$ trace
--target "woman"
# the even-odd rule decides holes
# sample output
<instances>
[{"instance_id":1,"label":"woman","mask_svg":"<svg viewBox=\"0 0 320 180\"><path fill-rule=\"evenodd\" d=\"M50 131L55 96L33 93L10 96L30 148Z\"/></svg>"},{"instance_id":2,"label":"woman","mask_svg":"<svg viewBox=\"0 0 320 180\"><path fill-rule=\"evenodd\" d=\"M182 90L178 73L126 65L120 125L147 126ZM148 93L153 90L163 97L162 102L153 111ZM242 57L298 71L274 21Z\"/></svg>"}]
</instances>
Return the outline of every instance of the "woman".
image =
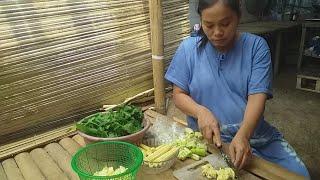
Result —
<instances>
[{"instance_id":1,"label":"woman","mask_svg":"<svg viewBox=\"0 0 320 180\"><path fill-rule=\"evenodd\" d=\"M253 34L236 32L241 14L239 0L199 0L198 9L202 25L198 36L185 39L178 48L165 76L166 79L174 84L173 93L174 102L178 108L188 115L188 126L195 130L200 130L208 141L213 138L216 145L220 148L222 140L230 143L229 149L231 158L235 166L240 169L245 165L252 153L265 159L278 164L288 169L304 176L309 177L308 171L303 163L297 156L295 152L278 131L264 120L263 114L266 100L272 97L271 85L272 81L272 72L270 52L268 45L264 39Z\"/></svg>"}]
</instances>

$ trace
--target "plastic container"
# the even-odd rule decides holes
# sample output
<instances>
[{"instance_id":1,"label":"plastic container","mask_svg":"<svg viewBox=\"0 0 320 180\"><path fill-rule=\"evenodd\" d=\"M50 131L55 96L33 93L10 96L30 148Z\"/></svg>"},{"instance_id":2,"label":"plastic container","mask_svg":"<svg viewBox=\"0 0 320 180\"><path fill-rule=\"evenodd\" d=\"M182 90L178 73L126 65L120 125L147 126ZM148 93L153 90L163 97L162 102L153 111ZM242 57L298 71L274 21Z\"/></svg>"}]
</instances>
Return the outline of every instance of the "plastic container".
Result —
<instances>
[{"instance_id":1,"label":"plastic container","mask_svg":"<svg viewBox=\"0 0 320 180\"><path fill-rule=\"evenodd\" d=\"M150 127L151 125L150 121L144 118L143 120L143 124L144 128L140 131L136 132L136 133L125 136L118 137L112 138L104 138L92 136L86 134L80 131L78 131L78 134L83 137L87 145L88 144L95 142L102 141L123 141L135 144L139 144L141 143L143 138L145 135L145 134Z\"/></svg>"},{"instance_id":2,"label":"plastic container","mask_svg":"<svg viewBox=\"0 0 320 180\"><path fill-rule=\"evenodd\" d=\"M144 160L141 169L142 171L147 174L158 174L167 170L173 166L177 159L177 158L179 151L178 149L175 154L168 160L154 163L156 162L149 162ZM146 139L143 139L143 143L148 146L151 147L156 147L160 145L161 145L158 140L157 142L154 138L150 138ZM151 163L151 167L150 165Z\"/></svg>"},{"instance_id":3,"label":"plastic container","mask_svg":"<svg viewBox=\"0 0 320 180\"><path fill-rule=\"evenodd\" d=\"M143 155L140 149L134 145L125 142L115 141L108 141L104 142L100 142L88 145L86 147L82 148L72 157L71 164L72 168L78 175L81 180L90 180L95 179L99 180L101 179L128 180L132 180L136 179L136 175L143 161ZM112 167L116 170L120 165L128 169L124 173L112 176L94 176L93 174L98 171L101 171L105 166Z\"/></svg>"}]
</instances>

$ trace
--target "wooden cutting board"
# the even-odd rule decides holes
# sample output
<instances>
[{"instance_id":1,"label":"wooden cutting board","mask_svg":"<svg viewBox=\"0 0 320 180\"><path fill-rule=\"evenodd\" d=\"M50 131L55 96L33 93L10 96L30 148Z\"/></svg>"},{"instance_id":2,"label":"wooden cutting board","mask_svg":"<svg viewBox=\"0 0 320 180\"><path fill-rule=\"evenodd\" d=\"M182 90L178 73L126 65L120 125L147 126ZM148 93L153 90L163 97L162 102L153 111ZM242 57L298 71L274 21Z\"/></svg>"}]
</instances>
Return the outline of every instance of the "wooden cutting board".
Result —
<instances>
[{"instance_id":1,"label":"wooden cutting board","mask_svg":"<svg viewBox=\"0 0 320 180\"><path fill-rule=\"evenodd\" d=\"M228 167L227 164L220 155L216 154L211 154L199 161L197 161L191 164L176 170L173 173L174 177L180 180L207 180L207 178L203 177L201 173L201 166L206 165L204 164L210 163L214 168L218 169L224 167ZM238 179L241 180L260 180L262 179L244 170L242 170L238 172Z\"/></svg>"},{"instance_id":2,"label":"wooden cutting board","mask_svg":"<svg viewBox=\"0 0 320 180\"><path fill-rule=\"evenodd\" d=\"M228 167L226 163L224 161L222 157L215 154L211 154L198 161L195 162L180 169L174 171L173 174L177 179L182 180L196 180L194 179L202 180L206 180L206 178L202 176L201 171L201 166L202 166L209 163L216 169L222 168L224 167Z\"/></svg>"}]
</instances>

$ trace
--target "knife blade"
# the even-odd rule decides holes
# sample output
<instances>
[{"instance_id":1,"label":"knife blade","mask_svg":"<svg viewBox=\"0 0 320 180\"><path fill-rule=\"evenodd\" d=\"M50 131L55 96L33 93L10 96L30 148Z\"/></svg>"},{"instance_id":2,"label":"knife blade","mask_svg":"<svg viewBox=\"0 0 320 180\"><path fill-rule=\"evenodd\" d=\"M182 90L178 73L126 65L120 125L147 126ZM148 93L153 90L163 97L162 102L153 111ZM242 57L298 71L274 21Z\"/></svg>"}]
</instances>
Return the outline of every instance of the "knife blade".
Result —
<instances>
[{"instance_id":1,"label":"knife blade","mask_svg":"<svg viewBox=\"0 0 320 180\"><path fill-rule=\"evenodd\" d=\"M218 148L218 149L220 153L220 154L226 163L229 167L234 168L234 166L232 162L230 157L225 153L223 152L222 148Z\"/></svg>"},{"instance_id":2,"label":"knife blade","mask_svg":"<svg viewBox=\"0 0 320 180\"><path fill-rule=\"evenodd\" d=\"M223 159L229 167L233 170L235 174L235 178L238 179L239 175L238 177L238 172L237 168L235 168L234 164L233 164L231 159L227 154L223 152L222 147L221 145L221 147L217 147L218 151L219 149L220 155L221 155Z\"/></svg>"},{"instance_id":3,"label":"knife blade","mask_svg":"<svg viewBox=\"0 0 320 180\"><path fill-rule=\"evenodd\" d=\"M211 146L212 146L219 150L219 152L225 162L228 166L229 167L235 172L236 179L238 178L236 177L240 177L238 175L238 171L236 167L234 165L229 155L228 155L223 151L227 151L228 149L228 148L225 143L222 142L221 146L219 147L218 148L215 144L211 144ZM213 137L214 139L214 136Z\"/></svg>"}]
</instances>

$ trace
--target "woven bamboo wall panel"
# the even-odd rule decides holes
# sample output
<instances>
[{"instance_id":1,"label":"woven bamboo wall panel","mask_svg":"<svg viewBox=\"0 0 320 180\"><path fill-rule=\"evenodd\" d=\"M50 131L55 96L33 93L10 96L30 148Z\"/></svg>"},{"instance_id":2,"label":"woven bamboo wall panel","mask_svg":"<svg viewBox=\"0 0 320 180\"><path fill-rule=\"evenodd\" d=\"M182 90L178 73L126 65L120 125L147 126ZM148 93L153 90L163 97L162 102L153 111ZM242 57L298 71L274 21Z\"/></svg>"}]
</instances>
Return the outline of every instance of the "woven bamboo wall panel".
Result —
<instances>
[{"instance_id":1,"label":"woven bamboo wall panel","mask_svg":"<svg viewBox=\"0 0 320 180\"><path fill-rule=\"evenodd\" d=\"M76 121L89 114L96 111L105 104L112 104L121 102L126 98L153 87L150 42L149 11L148 0L83 0L79 1L67 0L35 1L6 1L0 1L0 125L2 129L0 133L0 143L4 143L11 139L15 139L27 135L32 135L70 122ZM164 18L165 56L166 66L170 62L171 58L182 39L190 33L188 15L189 9L187 0L163 0Z\"/></svg>"}]
</instances>

